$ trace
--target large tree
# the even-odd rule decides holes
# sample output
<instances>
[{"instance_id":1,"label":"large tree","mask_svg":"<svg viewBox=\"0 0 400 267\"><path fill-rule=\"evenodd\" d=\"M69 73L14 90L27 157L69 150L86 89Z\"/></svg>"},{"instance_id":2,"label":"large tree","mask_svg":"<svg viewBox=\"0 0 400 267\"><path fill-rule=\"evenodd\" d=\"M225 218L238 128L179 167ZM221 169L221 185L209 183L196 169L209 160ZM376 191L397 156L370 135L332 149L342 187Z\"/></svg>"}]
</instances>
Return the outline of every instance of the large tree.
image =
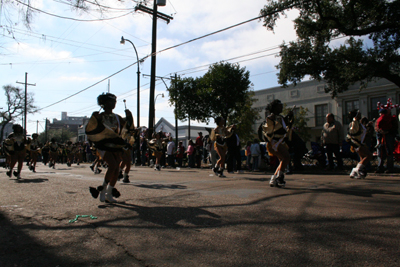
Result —
<instances>
[{"instance_id":1,"label":"large tree","mask_svg":"<svg viewBox=\"0 0 400 267\"><path fill-rule=\"evenodd\" d=\"M280 54L281 60L277 67L280 71L278 75L279 83L285 86L289 83L297 84L307 75L316 80L325 80L328 84L326 91L330 92L333 96L347 90L349 86L357 82L361 82L361 88L365 87L366 83L377 78L385 78L400 87L400 1L380 0L268 0L266 6L260 11L265 25L270 30L274 30L277 20L289 10L295 9L299 10L299 15L294 21L298 39L288 44L282 43ZM331 42L337 39L343 40L342 45L333 46Z\"/></svg>"},{"instance_id":2,"label":"large tree","mask_svg":"<svg viewBox=\"0 0 400 267\"><path fill-rule=\"evenodd\" d=\"M67 129L61 128L63 129L49 129L47 132L47 134L45 131L39 134L39 135L38 139L40 143L44 144L53 138L55 138L58 143L67 143L65 142L72 140L75 136L76 138L76 133L73 132L68 129Z\"/></svg>"},{"instance_id":3,"label":"large tree","mask_svg":"<svg viewBox=\"0 0 400 267\"><path fill-rule=\"evenodd\" d=\"M201 78L197 78L189 77L182 78L178 76L177 78L172 80L171 86L168 90L170 98L169 100L170 104L175 106L175 114L179 120L184 121L188 119L194 119L203 122L208 122L209 118L208 119L209 114L207 112L205 102L201 85Z\"/></svg>"},{"instance_id":4,"label":"large tree","mask_svg":"<svg viewBox=\"0 0 400 267\"><path fill-rule=\"evenodd\" d=\"M3 108L0 113L0 117L2 121L0 125L0 141L2 140L5 128L8 123L13 122L18 118L22 118L25 110L25 94L23 89L11 85L7 85L3 87L6 98L6 102ZM32 93L27 93L27 114L33 114L37 112L38 108L34 104L34 99Z\"/></svg>"},{"instance_id":5,"label":"large tree","mask_svg":"<svg viewBox=\"0 0 400 267\"><path fill-rule=\"evenodd\" d=\"M258 117L257 111L252 107L254 94L250 89L249 73L245 68L241 68L239 64L233 64L225 62L221 62L212 65L204 76L197 78L179 78L171 83L171 87L169 88L170 104L176 106L176 113L179 120L184 120L189 117L192 119L208 123L213 118L220 116L226 119L228 124L238 124L237 129L241 138L246 140L252 137L253 132L252 127L254 122Z\"/></svg>"}]
</instances>

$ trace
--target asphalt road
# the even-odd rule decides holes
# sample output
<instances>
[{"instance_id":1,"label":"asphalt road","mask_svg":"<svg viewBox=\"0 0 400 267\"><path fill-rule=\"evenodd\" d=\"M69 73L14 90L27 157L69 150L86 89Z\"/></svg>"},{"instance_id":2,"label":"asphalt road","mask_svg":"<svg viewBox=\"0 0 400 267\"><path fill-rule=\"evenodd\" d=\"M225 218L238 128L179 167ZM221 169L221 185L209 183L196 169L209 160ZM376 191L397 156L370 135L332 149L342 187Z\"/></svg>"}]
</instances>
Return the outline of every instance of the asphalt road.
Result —
<instances>
[{"instance_id":1,"label":"asphalt road","mask_svg":"<svg viewBox=\"0 0 400 267\"><path fill-rule=\"evenodd\" d=\"M91 197L88 188L102 184L103 174L95 175L86 164L69 167L60 164L53 170L39 164L36 173L29 172L25 165L21 180L7 177L5 168L0 170L0 266L182 266L396 266L400 266L400 175L369 176L364 180L352 180L345 174L330 173L314 174L294 174L286 177L287 185L285 189L269 188L268 181L270 176L263 173L226 174L227 178L217 178L209 169L164 169L158 172L146 167L131 168L130 184L118 183L117 187L121 194L118 204L105 204ZM92 217L80 217L74 222L69 222L77 215L92 215Z\"/></svg>"}]
</instances>

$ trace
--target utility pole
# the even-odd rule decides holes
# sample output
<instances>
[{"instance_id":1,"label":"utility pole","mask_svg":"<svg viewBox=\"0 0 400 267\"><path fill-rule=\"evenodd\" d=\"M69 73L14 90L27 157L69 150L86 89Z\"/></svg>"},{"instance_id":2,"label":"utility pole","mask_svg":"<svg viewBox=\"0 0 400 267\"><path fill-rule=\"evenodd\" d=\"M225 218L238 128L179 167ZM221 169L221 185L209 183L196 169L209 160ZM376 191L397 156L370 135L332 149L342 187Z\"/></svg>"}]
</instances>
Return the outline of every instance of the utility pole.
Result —
<instances>
[{"instance_id":1,"label":"utility pole","mask_svg":"<svg viewBox=\"0 0 400 267\"><path fill-rule=\"evenodd\" d=\"M45 126L45 141L47 144L48 138L48 120L46 117Z\"/></svg>"},{"instance_id":2,"label":"utility pole","mask_svg":"<svg viewBox=\"0 0 400 267\"><path fill-rule=\"evenodd\" d=\"M36 86L36 84L28 84L27 79L28 74L26 71L25 76L25 81L24 83L16 81L18 82L15 82L19 84L23 84L25 85L25 89L24 106L24 120L23 118L24 124L24 135L26 138L27 130L27 87L28 85L32 86Z\"/></svg>"},{"instance_id":3,"label":"utility pole","mask_svg":"<svg viewBox=\"0 0 400 267\"><path fill-rule=\"evenodd\" d=\"M192 139L191 138L191 126L190 113L188 113L188 140Z\"/></svg>"},{"instance_id":4,"label":"utility pole","mask_svg":"<svg viewBox=\"0 0 400 267\"><path fill-rule=\"evenodd\" d=\"M136 7L135 6L135 11L139 10L143 12L147 13L153 16L152 31L152 40L151 63L151 74L150 89L149 106L148 137L150 139L154 130L154 119L155 113L154 109L155 95L156 58L156 52L157 30L157 18L163 19L169 23L173 19L172 17L157 11L157 5L164 6L166 1L160 0L154 0L153 9L147 7L140 4Z\"/></svg>"},{"instance_id":5,"label":"utility pole","mask_svg":"<svg viewBox=\"0 0 400 267\"><path fill-rule=\"evenodd\" d=\"M178 126L177 111L178 105L177 107L177 102L175 99L175 127L176 143L176 147L178 147L178 141L179 143L178 136ZM177 78L177 74L175 72L174 82L174 86L176 90Z\"/></svg>"}]
</instances>

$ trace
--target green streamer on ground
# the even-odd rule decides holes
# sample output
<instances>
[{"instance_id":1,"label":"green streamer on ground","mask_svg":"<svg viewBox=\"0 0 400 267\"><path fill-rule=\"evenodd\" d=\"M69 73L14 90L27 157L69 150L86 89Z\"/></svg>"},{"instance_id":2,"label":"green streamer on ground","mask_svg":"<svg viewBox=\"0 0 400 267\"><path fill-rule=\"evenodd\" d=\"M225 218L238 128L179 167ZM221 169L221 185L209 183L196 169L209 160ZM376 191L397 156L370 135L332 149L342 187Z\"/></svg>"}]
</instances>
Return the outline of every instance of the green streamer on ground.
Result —
<instances>
[{"instance_id":1,"label":"green streamer on ground","mask_svg":"<svg viewBox=\"0 0 400 267\"><path fill-rule=\"evenodd\" d=\"M92 215L76 215L75 219L69 220L69 223L72 223L77 221L79 217L80 219L80 217L83 218L90 217L90 219L96 219L98 218Z\"/></svg>"}]
</instances>

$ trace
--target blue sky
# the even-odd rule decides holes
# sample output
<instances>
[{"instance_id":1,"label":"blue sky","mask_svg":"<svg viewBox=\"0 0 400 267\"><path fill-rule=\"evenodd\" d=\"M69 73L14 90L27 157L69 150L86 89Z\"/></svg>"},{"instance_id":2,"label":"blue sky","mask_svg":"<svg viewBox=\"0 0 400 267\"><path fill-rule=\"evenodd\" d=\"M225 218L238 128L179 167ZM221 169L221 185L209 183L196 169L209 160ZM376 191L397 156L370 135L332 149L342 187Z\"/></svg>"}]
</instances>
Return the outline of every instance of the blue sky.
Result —
<instances>
[{"instance_id":1,"label":"blue sky","mask_svg":"<svg viewBox=\"0 0 400 267\"><path fill-rule=\"evenodd\" d=\"M9 84L22 87L16 81L23 82L27 71L29 82L37 85L28 87L28 91L34 93L35 103L41 109L39 113L28 116L28 133L35 132L39 120L39 132L43 131L45 118L52 119L61 119L61 112L66 111L69 116L90 116L92 112L100 110L95 101L98 95L107 91L110 82L110 91L119 97L115 113L124 114L124 98L136 121L137 111L137 66L135 65L75 96L54 105L53 104L95 84L135 62L137 57L131 44L120 45L121 36L132 41L137 47L140 59L151 53L151 36L152 20L151 16L141 12L135 12L117 19L87 22L63 19L41 13L34 13L30 31L21 22L13 26L13 34L9 33L10 25L3 7L0 20L0 76L1 86ZM275 66L280 60L274 54L278 52L277 45L296 39L292 21L296 14L292 11L287 18L282 17L278 22L275 33L269 31L257 20L159 54L157 58L157 76L170 76L176 73L185 77L199 77L205 73L209 64L221 61L239 62L240 66L249 70L254 90L264 89L278 85ZM168 24L158 19L157 51L170 47L256 17L266 1L262 0L243 1L239 0L198 1L178 0L167 0L167 6L158 8L158 10L175 18ZM127 13L126 8L132 8L137 4L132 1L101 1L104 5L119 8L101 15L93 10L85 13L75 11L61 1L41 0L34 0L31 5L52 14L83 20L93 20L120 16ZM164 98L158 97L156 104L156 121L162 116L173 123L173 107L169 107L167 89L162 81L158 81L156 87L156 95L164 93ZM141 76L140 98L141 126L147 126L148 122L149 84L151 79ZM139 66L142 74L150 74L150 57ZM0 106L5 104L5 95L0 93ZM15 12L13 19L21 15ZM148 6L152 8L152 2Z\"/></svg>"}]
</instances>

